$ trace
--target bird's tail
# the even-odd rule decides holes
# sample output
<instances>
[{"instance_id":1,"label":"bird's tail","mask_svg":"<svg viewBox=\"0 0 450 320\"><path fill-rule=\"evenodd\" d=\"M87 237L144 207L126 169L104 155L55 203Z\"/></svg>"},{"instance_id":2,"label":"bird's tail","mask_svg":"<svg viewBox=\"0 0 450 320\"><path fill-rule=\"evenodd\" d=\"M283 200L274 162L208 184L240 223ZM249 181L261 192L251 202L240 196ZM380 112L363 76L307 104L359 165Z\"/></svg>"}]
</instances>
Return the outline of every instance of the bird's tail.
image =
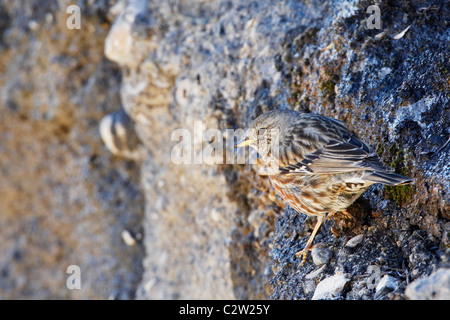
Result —
<instances>
[{"instance_id":1,"label":"bird's tail","mask_svg":"<svg viewBox=\"0 0 450 320\"><path fill-rule=\"evenodd\" d=\"M386 172L377 172L371 171L373 172L366 172L366 173L363 177L364 180L370 181L376 183L381 183L387 185L393 186L394 185L402 185L412 183L413 181L412 179L398 174Z\"/></svg>"}]
</instances>

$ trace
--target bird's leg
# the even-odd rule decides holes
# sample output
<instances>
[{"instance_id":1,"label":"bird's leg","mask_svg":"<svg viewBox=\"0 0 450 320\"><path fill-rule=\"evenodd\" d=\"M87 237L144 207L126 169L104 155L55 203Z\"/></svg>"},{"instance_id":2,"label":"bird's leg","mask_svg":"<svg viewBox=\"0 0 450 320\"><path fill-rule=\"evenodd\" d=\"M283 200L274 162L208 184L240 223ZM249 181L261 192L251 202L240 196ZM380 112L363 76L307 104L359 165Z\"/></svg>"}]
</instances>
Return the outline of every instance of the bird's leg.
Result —
<instances>
[{"instance_id":1,"label":"bird's leg","mask_svg":"<svg viewBox=\"0 0 450 320\"><path fill-rule=\"evenodd\" d=\"M348 220L352 220L354 221L355 219L347 210L343 210L341 211Z\"/></svg>"},{"instance_id":2,"label":"bird's leg","mask_svg":"<svg viewBox=\"0 0 450 320\"><path fill-rule=\"evenodd\" d=\"M297 258L298 257L302 255L303 255L302 261L302 265L304 265L305 264L308 252L308 251L312 250L313 247L312 244L315 236L324 220L325 220L325 216L321 216L318 216L317 222L309 239L304 249L296 253Z\"/></svg>"}]
</instances>

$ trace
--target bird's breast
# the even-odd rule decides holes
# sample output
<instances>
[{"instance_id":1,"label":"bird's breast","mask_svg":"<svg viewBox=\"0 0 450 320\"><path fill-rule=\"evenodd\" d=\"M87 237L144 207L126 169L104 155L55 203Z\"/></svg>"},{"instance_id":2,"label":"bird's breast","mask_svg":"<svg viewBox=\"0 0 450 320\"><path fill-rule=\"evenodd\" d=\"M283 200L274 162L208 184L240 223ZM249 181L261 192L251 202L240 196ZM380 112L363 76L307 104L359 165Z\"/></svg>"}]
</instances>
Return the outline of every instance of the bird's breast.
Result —
<instances>
[{"instance_id":1,"label":"bird's breast","mask_svg":"<svg viewBox=\"0 0 450 320\"><path fill-rule=\"evenodd\" d=\"M317 174L313 175L309 174L279 174L277 175L269 175L270 180L272 185L278 194L293 208L299 212L309 215L314 216L345 210L349 206L366 190L369 185L362 183L347 183L347 174Z\"/></svg>"},{"instance_id":2,"label":"bird's breast","mask_svg":"<svg viewBox=\"0 0 450 320\"><path fill-rule=\"evenodd\" d=\"M324 206L319 196L324 196L324 194L319 195L314 192L309 191L306 187L301 185L298 180L294 181L290 181L285 177L281 177L277 175L269 176L272 185L276 191L291 207L297 211L305 214L310 216L325 215L328 209Z\"/></svg>"}]
</instances>

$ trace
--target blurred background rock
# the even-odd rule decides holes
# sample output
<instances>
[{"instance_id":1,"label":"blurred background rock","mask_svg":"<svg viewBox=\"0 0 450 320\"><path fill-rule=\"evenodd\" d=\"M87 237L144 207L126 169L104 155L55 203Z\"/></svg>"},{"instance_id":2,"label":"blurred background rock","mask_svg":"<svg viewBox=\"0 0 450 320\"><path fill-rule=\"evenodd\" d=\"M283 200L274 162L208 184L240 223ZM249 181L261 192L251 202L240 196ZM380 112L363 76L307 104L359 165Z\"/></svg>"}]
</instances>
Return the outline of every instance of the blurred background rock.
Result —
<instances>
[{"instance_id":1,"label":"blurred background rock","mask_svg":"<svg viewBox=\"0 0 450 320\"><path fill-rule=\"evenodd\" d=\"M399 2L380 3L381 29L367 29L369 1L216 1L185 0L175 1L2 1L0 10L0 299L61 299L175 299L180 298L309 299L317 296L339 299L390 299L447 297L446 281L449 277L450 179L450 50L449 3L444 1ZM416 179L413 186L390 188L374 185L349 210L357 220L333 219L326 223L317 239L327 257L324 265L316 266L311 258L303 268L294 255L305 243L314 221L292 211L273 192L266 178L249 165L175 165L171 160L171 133L179 127L193 131L195 121L201 120L206 128L245 128L256 115L277 107L320 113L340 119L377 150L384 161L398 172ZM69 290L66 286L68 265L80 265L82 290ZM81 29L68 29L66 8L73 4L80 6Z\"/></svg>"},{"instance_id":2,"label":"blurred background rock","mask_svg":"<svg viewBox=\"0 0 450 320\"><path fill-rule=\"evenodd\" d=\"M134 163L115 157L103 146L97 125L103 116L120 108L121 72L116 65L105 58L103 53L104 41L109 29L107 15L110 5L107 1L82 4L82 30L68 29L66 25L68 1L1 1L0 6L0 137L0 166L1 170L0 193L0 297L29 299L64 298L133 298L142 276L143 245L127 246L121 238L122 231L127 230L134 234L142 233L144 200L139 185L139 167ZM81 270L82 290L68 290L66 286L66 270L69 265L78 265Z\"/></svg>"}]
</instances>

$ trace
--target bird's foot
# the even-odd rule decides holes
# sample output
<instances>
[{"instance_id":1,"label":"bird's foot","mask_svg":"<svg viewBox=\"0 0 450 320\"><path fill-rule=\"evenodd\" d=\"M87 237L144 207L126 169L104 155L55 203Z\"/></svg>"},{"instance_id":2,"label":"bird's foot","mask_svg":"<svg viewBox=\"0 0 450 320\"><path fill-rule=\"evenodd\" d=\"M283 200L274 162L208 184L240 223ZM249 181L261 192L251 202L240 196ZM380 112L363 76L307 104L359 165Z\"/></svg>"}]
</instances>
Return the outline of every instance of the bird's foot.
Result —
<instances>
[{"instance_id":1,"label":"bird's foot","mask_svg":"<svg viewBox=\"0 0 450 320\"><path fill-rule=\"evenodd\" d=\"M296 253L296 257L298 258L302 256L302 261L301 265L304 266L305 263L307 258L308 252L312 250L318 246L319 244L314 245L308 244L307 244L304 249Z\"/></svg>"},{"instance_id":2,"label":"bird's foot","mask_svg":"<svg viewBox=\"0 0 450 320\"><path fill-rule=\"evenodd\" d=\"M305 264L308 252L308 251L312 250L315 246L312 245L315 236L321 225L325 219L325 215L320 215L314 228L312 233L307 242L304 248L304 249L297 253L296 252L296 257L298 257L303 256L302 261L302 266Z\"/></svg>"}]
</instances>

